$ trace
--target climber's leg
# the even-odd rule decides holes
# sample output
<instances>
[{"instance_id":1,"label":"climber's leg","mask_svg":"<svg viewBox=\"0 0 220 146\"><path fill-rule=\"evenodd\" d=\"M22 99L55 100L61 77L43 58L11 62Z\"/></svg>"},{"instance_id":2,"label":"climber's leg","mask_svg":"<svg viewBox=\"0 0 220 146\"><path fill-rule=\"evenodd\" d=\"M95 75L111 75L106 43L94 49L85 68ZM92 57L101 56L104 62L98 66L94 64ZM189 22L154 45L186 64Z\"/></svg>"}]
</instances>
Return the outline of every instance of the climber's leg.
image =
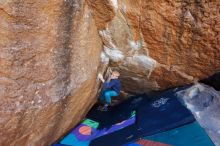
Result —
<instances>
[{"instance_id":1,"label":"climber's leg","mask_svg":"<svg viewBox=\"0 0 220 146\"><path fill-rule=\"evenodd\" d=\"M113 90L108 90L110 91L106 91L104 95L105 95L106 102L109 106L111 102L111 98L114 96L118 96L118 93L117 92Z\"/></svg>"},{"instance_id":2,"label":"climber's leg","mask_svg":"<svg viewBox=\"0 0 220 146\"><path fill-rule=\"evenodd\" d=\"M105 92L107 92L107 90L103 90L102 88L99 98L99 100L102 102L104 102L105 98Z\"/></svg>"},{"instance_id":3,"label":"climber's leg","mask_svg":"<svg viewBox=\"0 0 220 146\"><path fill-rule=\"evenodd\" d=\"M99 110L106 111L108 110L108 107L111 103L111 98L114 96L118 96L118 93L113 90L112 90L106 89L108 90L102 90L100 95L99 98L102 103L105 99L106 102L104 106L99 109Z\"/></svg>"}]
</instances>

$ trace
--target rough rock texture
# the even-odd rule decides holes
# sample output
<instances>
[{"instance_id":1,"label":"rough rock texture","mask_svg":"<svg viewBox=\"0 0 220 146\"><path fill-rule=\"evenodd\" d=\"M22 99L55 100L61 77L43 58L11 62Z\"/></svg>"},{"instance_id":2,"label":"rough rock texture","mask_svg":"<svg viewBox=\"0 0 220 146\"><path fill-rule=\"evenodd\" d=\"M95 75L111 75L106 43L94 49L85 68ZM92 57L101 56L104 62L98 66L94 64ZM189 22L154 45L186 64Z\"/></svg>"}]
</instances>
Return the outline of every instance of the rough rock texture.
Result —
<instances>
[{"instance_id":1,"label":"rough rock texture","mask_svg":"<svg viewBox=\"0 0 220 146\"><path fill-rule=\"evenodd\" d=\"M104 44L104 53L106 57L110 58L110 66L115 67L121 71L123 84L125 90L130 92L137 91L137 92L168 88L170 87L177 86L203 79L213 74L220 69L220 33L220 13L219 9L220 5L220 1L216 0L215 1L197 0L193 1L187 0L176 1L166 0L152 0L148 1L144 0L90 0L90 6L93 11L98 28Z\"/></svg>"},{"instance_id":2,"label":"rough rock texture","mask_svg":"<svg viewBox=\"0 0 220 146\"><path fill-rule=\"evenodd\" d=\"M98 87L96 80L97 72L104 72L108 65L113 68L119 69L122 75L123 90L130 92L142 92L167 88L193 82L207 77L220 69L220 45L219 41L220 21L220 0L213 1L197 0L193 1L187 0L174 1L168 0L30 0L0 0L0 146L47 146L59 138L80 120L82 119L92 104L96 101L95 97Z\"/></svg>"},{"instance_id":3,"label":"rough rock texture","mask_svg":"<svg viewBox=\"0 0 220 146\"><path fill-rule=\"evenodd\" d=\"M220 92L215 90L211 87L203 84L197 84L195 85L190 87L184 90L177 92L177 94L183 101L189 110L193 113L197 120L200 124L206 131L209 135L212 140L215 144L215 146L220 146L220 138L219 140L220 134Z\"/></svg>"},{"instance_id":4,"label":"rough rock texture","mask_svg":"<svg viewBox=\"0 0 220 146\"><path fill-rule=\"evenodd\" d=\"M96 78L97 70L100 60L100 56L102 45L95 22L87 5L84 0L68 0L64 1L60 0L36 0L32 1L16 0L0 0L0 96L0 146L47 146L59 138L74 125L80 121L94 101L97 88Z\"/></svg>"}]
</instances>

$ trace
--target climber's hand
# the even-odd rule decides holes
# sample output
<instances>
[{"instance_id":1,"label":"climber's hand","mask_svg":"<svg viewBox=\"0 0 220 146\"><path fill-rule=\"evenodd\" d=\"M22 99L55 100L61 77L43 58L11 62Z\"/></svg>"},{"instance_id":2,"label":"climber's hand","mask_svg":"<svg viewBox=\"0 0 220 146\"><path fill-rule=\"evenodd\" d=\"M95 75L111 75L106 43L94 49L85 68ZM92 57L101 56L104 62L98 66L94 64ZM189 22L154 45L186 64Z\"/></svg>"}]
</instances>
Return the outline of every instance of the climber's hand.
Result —
<instances>
[{"instance_id":1,"label":"climber's hand","mask_svg":"<svg viewBox=\"0 0 220 146\"><path fill-rule=\"evenodd\" d=\"M98 75L98 79L100 79L104 84L105 81L102 74L100 72Z\"/></svg>"},{"instance_id":2,"label":"climber's hand","mask_svg":"<svg viewBox=\"0 0 220 146\"><path fill-rule=\"evenodd\" d=\"M103 79L103 77L101 73L99 73L98 76L99 79Z\"/></svg>"}]
</instances>

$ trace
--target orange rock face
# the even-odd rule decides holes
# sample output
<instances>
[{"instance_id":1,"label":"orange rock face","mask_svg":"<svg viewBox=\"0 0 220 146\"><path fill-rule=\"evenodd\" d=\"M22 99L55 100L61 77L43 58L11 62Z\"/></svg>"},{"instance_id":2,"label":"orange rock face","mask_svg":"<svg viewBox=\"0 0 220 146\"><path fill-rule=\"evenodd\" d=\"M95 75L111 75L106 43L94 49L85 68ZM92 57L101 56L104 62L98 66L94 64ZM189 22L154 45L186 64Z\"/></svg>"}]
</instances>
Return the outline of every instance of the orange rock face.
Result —
<instances>
[{"instance_id":1,"label":"orange rock face","mask_svg":"<svg viewBox=\"0 0 220 146\"><path fill-rule=\"evenodd\" d=\"M176 2L168 0L169 1L157 0L153 1L137 0L108 0L114 9L115 16L109 21L105 28L99 28L102 39L104 43L104 53L110 58L111 66L115 67L121 71L123 85L125 90L130 92L137 91L144 91L163 89L194 82L207 77L213 74L220 69L220 44L219 40L220 22L220 16L219 7L220 1L216 1L208 2L204 0L198 1L180 1ZM93 14L97 16L104 12L103 8L97 7L93 8ZM101 22L101 17L95 17L96 22Z\"/></svg>"},{"instance_id":2,"label":"orange rock face","mask_svg":"<svg viewBox=\"0 0 220 146\"><path fill-rule=\"evenodd\" d=\"M83 118L96 99L98 84L96 80L97 72L106 68L108 64L112 67L120 70L124 91L135 93L157 90L187 84L208 77L220 69L220 44L219 39L220 23L219 0L208 2L204 0L190 1L153 0L149 1L145 0L35 0L30 1L16 0L0 0L0 146L47 146L62 136Z\"/></svg>"},{"instance_id":3,"label":"orange rock face","mask_svg":"<svg viewBox=\"0 0 220 146\"><path fill-rule=\"evenodd\" d=\"M97 89L96 76L99 63L102 46L95 22L88 7L84 1L80 0L76 1L68 0L64 1L56 0L52 0L16 1L18 0L4 1L0 1L0 84L0 146L47 146L59 138L81 120L90 107L96 100L95 94Z\"/></svg>"},{"instance_id":4,"label":"orange rock face","mask_svg":"<svg viewBox=\"0 0 220 146\"><path fill-rule=\"evenodd\" d=\"M150 2L144 2L143 5L142 30L145 42L148 44L149 55L157 61L159 65L152 74L152 78L158 81L159 86L163 87L182 85L196 80L205 78L220 69L220 44L219 40L220 34L220 14L218 10L219 1L208 2L204 1L186 2L159 2L154 1ZM157 6L157 8L152 8L152 6ZM158 77L163 75L163 78Z\"/></svg>"}]
</instances>

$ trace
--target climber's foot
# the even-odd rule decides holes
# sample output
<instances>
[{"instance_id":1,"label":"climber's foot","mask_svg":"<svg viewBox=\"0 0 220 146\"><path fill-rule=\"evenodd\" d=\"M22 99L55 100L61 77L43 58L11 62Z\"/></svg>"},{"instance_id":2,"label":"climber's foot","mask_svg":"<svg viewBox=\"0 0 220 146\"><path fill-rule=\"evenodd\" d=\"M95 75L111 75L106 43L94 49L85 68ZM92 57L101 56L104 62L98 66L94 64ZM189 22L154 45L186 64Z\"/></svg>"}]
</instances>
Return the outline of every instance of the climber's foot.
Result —
<instances>
[{"instance_id":1,"label":"climber's foot","mask_svg":"<svg viewBox=\"0 0 220 146\"><path fill-rule=\"evenodd\" d=\"M110 105L106 104L104 106L100 106L99 105L98 110L103 111L108 111L108 106Z\"/></svg>"}]
</instances>

